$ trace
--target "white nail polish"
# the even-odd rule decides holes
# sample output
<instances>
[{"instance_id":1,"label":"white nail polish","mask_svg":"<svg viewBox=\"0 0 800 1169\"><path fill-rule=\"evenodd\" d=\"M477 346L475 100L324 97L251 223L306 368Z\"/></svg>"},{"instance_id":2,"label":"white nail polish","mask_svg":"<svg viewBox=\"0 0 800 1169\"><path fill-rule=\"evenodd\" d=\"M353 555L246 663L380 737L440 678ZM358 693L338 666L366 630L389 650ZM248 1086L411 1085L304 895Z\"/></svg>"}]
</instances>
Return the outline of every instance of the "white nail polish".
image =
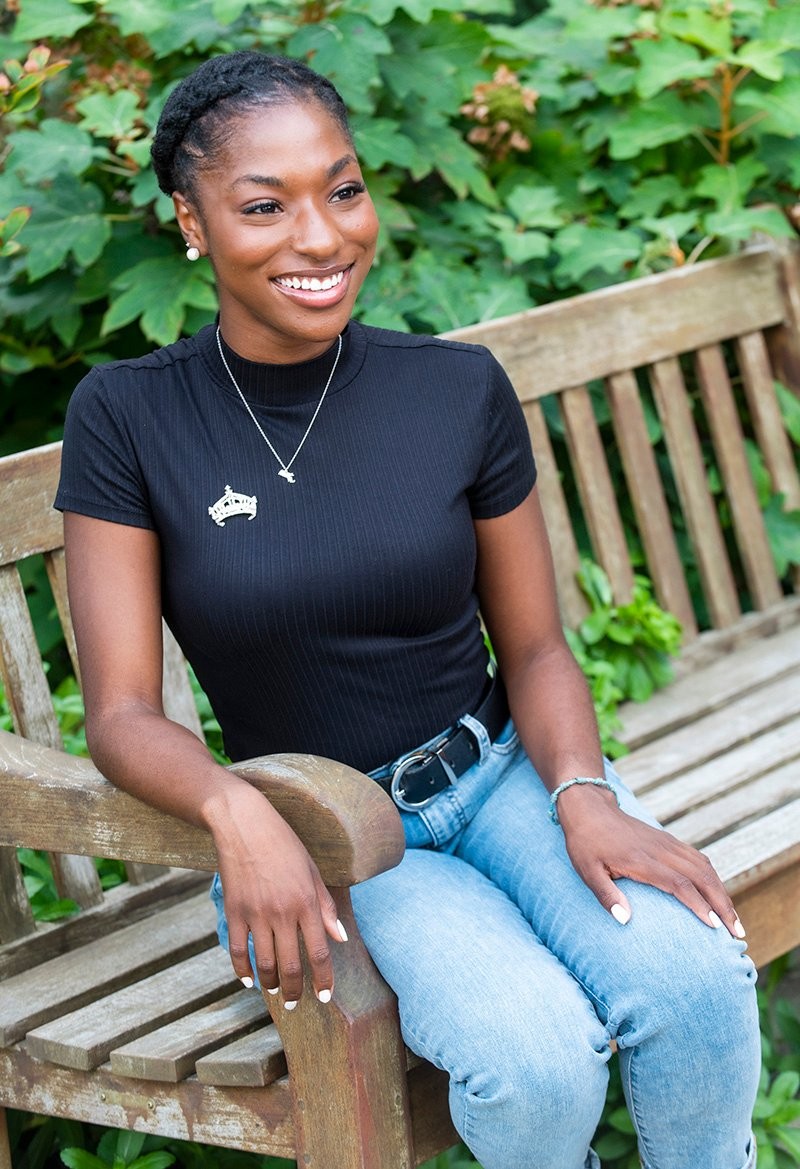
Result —
<instances>
[{"instance_id":1,"label":"white nail polish","mask_svg":"<svg viewBox=\"0 0 800 1169\"><path fill-rule=\"evenodd\" d=\"M286 1011L292 1011L296 1008L298 1004L297 1000L292 1001L286 1001L284 1004Z\"/></svg>"},{"instance_id":2,"label":"white nail polish","mask_svg":"<svg viewBox=\"0 0 800 1169\"><path fill-rule=\"evenodd\" d=\"M274 988L267 988L267 993L273 997L279 993L280 987L278 986Z\"/></svg>"},{"instance_id":3,"label":"white nail polish","mask_svg":"<svg viewBox=\"0 0 800 1169\"><path fill-rule=\"evenodd\" d=\"M714 929L718 929L722 926L722 922L718 915L717 915L715 911L711 910L708 915L708 919L710 923Z\"/></svg>"},{"instance_id":4,"label":"white nail polish","mask_svg":"<svg viewBox=\"0 0 800 1169\"><path fill-rule=\"evenodd\" d=\"M742 939L746 938L746 932L741 922L737 917L734 922L734 932L737 938Z\"/></svg>"},{"instance_id":5,"label":"white nail polish","mask_svg":"<svg viewBox=\"0 0 800 1169\"><path fill-rule=\"evenodd\" d=\"M630 921L631 915L630 910L617 903L612 906L610 911L612 915L619 924L625 925Z\"/></svg>"},{"instance_id":6,"label":"white nail polish","mask_svg":"<svg viewBox=\"0 0 800 1169\"><path fill-rule=\"evenodd\" d=\"M254 985L254 979L248 976L245 976L241 978L242 985L247 989L251 989Z\"/></svg>"},{"instance_id":7,"label":"white nail polish","mask_svg":"<svg viewBox=\"0 0 800 1169\"><path fill-rule=\"evenodd\" d=\"M347 942L349 939L345 928L341 921L337 919L336 925L341 938L343 942Z\"/></svg>"},{"instance_id":8,"label":"white nail polish","mask_svg":"<svg viewBox=\"0 0 800 1169\"><path fill-rule=\"evenodd\" d=\"M317 995L318 1000L322 1003L326 1004L330 1002L332 997L332 993L331 990L326 988L319 991Z\"/></svg>"}]
</instances>

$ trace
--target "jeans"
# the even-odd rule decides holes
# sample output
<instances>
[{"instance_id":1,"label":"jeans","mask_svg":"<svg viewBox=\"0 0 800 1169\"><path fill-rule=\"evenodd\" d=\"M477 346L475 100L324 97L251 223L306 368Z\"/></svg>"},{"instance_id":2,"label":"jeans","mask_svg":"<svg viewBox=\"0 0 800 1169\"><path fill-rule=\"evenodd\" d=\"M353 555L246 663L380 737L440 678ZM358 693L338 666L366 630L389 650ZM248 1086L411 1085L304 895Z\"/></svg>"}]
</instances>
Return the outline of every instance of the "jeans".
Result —
<instances>
[{"instance_id":1,"label":"jeans","mask_svg":"<svg viewBox=\"0 0 800 1169\"><path fill-rule=\"evenodd\" d=\"M624 1090L645 1169L754 1169L756 1154L749 1123L758 1082L760 1047L753 964L727 929L710 929L670 895L630 880L620 881L633 907L631 923L622 927L603 909L574 871L565 850L562 830L547 819L548 794L509 724L493 744L482 743L482 759L418 813L401 812L408 847L400 865L352 889L356 921L374 961L398 997L403 1036L410 1049L450 1074L450 1109L456 1129L484 1169L595 1169L601 1164L589 1145L605 1102L611 1039L617 1043ZM607 774L625 811L654 824L609 765ZM218 880L215 884L223 944L226 934Z\"/></svg>"}]
</instances>

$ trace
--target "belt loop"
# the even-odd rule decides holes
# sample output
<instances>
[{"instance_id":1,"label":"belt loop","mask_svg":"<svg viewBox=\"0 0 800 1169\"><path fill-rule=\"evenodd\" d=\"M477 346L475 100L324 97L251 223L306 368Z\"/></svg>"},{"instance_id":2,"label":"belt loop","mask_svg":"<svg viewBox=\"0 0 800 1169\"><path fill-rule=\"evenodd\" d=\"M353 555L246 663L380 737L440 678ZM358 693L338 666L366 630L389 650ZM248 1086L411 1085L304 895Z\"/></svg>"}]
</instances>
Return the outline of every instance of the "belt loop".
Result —
<instances>
[{"instance_id":1,"label":"belt loop","mask_svg":"<svg viewBox=\"0 0 800 1169\"><path fill-rule=\"evenodd\" d=\"M458 720L460 725L462 725L473 734L478 744L479 750L479 762L483 763L491 747L491 739L487 728L471 714L465 714Z\"/></svg>"}]
</instances>

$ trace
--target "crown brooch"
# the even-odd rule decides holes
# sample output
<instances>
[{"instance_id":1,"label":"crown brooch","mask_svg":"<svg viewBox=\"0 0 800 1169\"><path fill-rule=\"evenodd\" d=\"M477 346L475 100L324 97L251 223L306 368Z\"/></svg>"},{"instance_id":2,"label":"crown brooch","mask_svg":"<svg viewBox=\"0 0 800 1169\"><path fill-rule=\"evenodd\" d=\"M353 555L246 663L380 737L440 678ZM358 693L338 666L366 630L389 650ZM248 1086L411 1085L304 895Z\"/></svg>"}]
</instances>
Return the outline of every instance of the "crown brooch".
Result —
<instances>
[{"instance_id":1,"label":"crown brooch","mask_svg":"<svg viewBox=\"0 0 800 1169\"><path fill-rule=\"evenodd\" d=\"M233 491L230 485L226 485L224 494L213 505L208 507L208 513L218 526L224 526L227 519L236 515L247 515L249 520L255 518L257 510L257 497Z\"/></svg>"}]
</instances>

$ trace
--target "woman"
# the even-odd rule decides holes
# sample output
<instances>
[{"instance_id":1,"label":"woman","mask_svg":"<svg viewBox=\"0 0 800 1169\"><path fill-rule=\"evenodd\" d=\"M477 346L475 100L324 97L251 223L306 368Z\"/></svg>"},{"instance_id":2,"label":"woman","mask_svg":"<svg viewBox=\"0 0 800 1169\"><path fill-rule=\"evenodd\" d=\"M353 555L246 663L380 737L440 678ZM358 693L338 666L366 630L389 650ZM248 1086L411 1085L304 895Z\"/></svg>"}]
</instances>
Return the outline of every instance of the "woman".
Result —
<instances>
[{"instance_id":1,"label":"woman","mask_svg":"<svg viewBox=\"0 0 800 1169\"><path fill-rule=\"evenodd\" d=\"M288 749L339 758L381 782L401 809L408 847L401 865L353 890L357 921L376 963L398 995L404 1037L411 1048L450 1072L453 1122L485 1169L578 1169L599 1164L589 1145L604 1100L610 1040L618 1044L627 1098L647 1169L738 1169L756 1164L749 1120L759 1067L753 972L733 904L705 858L657 828L602 760L588 689L562 637L533 461L520 408L503 371L483 348L369 329L351 320L354 301L373 260L378 224L357 161L343 105L332 85L299 63L255 53L236 53L207 62L173 91L159 123L152 154L161 188L172 195L189 262L206 255L217 279L220 323L149 356L92 370L70 403L58 506L64 511L71 601L85 680L88 738L95 763L122 788L211 832L221 861L214 892L234 969L247 987L259 980L287 1011L301 1000L301 936L319 1000L334 994L329 946L346 941L331 898L299 839L258 792L215 763L195 737L165 718L161 706L161 617L163 612L212 701L233 760ZM490 678L477 605L490 632L502 680Z\"/></svg>"}]
</instances>

